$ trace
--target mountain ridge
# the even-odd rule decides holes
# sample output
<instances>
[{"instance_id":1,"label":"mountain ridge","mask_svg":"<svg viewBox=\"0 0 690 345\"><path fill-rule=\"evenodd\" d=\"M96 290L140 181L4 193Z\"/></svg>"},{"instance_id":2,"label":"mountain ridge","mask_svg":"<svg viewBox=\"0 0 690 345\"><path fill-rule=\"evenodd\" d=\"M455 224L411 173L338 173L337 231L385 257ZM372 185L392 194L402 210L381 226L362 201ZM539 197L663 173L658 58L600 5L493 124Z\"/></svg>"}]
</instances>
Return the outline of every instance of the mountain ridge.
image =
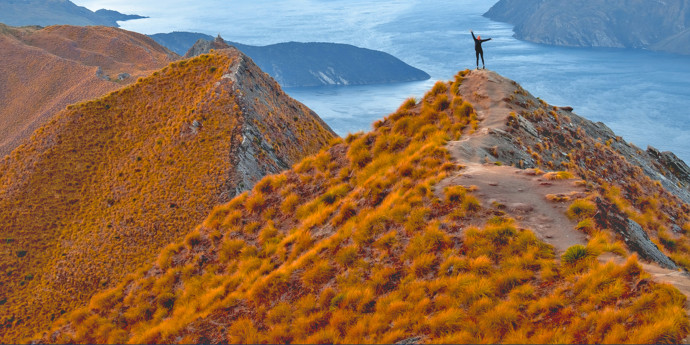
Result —
<instances>
[{"instance_id":1,"label":"mountain ridge","mask_svg":"<svg viewBox=\"0 0 690 345\"><path fill-rule=\"evenodd\" d=\"M250 188L260 177L286 169L299 158L320 148L335 136L328 126L312 111L283 93L278 85L235 48L172 63L130 85L96 99L69 106L36 131L31 139L0 161L0 227L2 231L0 272L4 288L0 295L0 333L2 342L17 342L46 327L52 319L85 303L95 291L113 284L125 275L151 260L151 255L170 242L185 236L188 228L201 221L214 205L228 200L238 192Z\"/></svg>"},{"instance_id":2,"label":"mountain ridge","mask_svg":"<svg viewBox=\"0 0 690 345\"><path fill-rule=\"evenodd\" d=\"M394 113L374 123L372 132L348 135L278 175L265 177L249 191L218 207L188 236L161 251L156 262L92 298L88 306L70 313L37 337L43 342L52 342L307 343L392 343L400 341L455 343L517 343L680 342L689 334L690 324L685 306L687 296L664 280L664 275L651 275L644 267L660 267L642 246L686 269L690 266L690 206L646 175L640 161L629 161L625 154L627 144L620 138L605 136L605 127L582 119L566 107L553 107L531 95L516 83L488 71L463 71L447 82L439 82L419 100L409 98ZM528 195L541 205L518 202L514 197ZM673 282L688 291L689 278L677 275L682 281Z\"/></svg>"}]
</instances>

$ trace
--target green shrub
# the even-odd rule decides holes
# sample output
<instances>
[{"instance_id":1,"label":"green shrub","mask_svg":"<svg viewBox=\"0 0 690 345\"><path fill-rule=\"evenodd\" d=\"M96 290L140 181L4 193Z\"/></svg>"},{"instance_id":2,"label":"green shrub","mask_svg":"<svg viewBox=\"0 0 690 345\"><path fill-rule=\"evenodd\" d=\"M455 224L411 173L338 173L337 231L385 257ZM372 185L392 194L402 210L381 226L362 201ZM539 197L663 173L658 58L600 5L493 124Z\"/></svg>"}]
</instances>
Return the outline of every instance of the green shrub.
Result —
<instances>
[{"instance_id":1,"label":"green shrub","mask_svg":"<svg viewBox=\"0 0 690 345\"><path fill-rule=\"evenodd\" d=\"M562 261L568 264L573 264L582 259L587 257L588 255L586 247L582 245L575 245L568 248L565 253L561 257Z\"/></svg>"}]
</instances>

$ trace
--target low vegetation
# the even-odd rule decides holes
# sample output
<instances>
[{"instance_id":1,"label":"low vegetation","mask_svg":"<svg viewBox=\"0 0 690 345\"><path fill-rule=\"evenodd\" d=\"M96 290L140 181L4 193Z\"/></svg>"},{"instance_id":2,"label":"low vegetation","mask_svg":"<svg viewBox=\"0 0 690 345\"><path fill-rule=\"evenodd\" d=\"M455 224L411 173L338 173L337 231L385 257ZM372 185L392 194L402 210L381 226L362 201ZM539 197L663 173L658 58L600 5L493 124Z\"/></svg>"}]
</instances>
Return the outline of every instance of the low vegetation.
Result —
<instances>
[{"instance_id":1,"label":"low vegetation","mask_svg":"<svg viewBox=\"0 0 690 345\"><path fill-rule=\"evenodd\" d=\"M576 116L571 117L557 107L553 107L540 100L534 102L521 87L515 94L526 97L523 101L513 100L525 108L518 115L515 111L507 118L507 131L520 138L524 151L531 152L534 165L545 170L565 170L561 172L549 172L544 177L548 179L563 179L577 176L589 191L589 198L575 200L568 212L569 217L580 222L579 228L589 233L595 229L606 232L618 239L622 239L620 233L605 220L594 217L600 207L604 207L639 224L658 247L678 265L685 269L690 269L690 206L664 188L660 181L654 181L633 161L628 161L623 153L635 149L613 133L605 131L591 123ZM519 117L524 121L529 121L539 136L534 140L520 134ZM644 160L644 153L637 149L638 159Z\"/></svg>"},{"instance_id":2,"label":"low vegetation","mask_svg":"<svg viewBox=\"0 0 690 345\"><path fill-rule=\"evenodd\" d=\"M596 231L587 245L569 249L561 258L556 257L552 247L536 238L532 232L517 228L514 220L484 208L470 188L455 186L437 191L438 182L461 169L452 162L444 144L479 128L475 110L456 93L467 71L463 71L450 83L439 82L420 100L408 99L396 112L374 124L373 132L349 135L283 173L265 178L251 190L216 208L189 236L163 249L155 263L126 277L120 284L93 297L88 305L59 319L52 330L41 335L44 342L70 342L149 343L153 342L308 343L392 343L414 337L428 343L581 343L620 342L643 343L678 342L686 336L690 327L684 308L685 296L673 287L652 281L632 255L624 264L600 263L595 257L604 252L625 252L606 232ZM589 201L576 201L570 212L575 219L591 217ZM571 178L558 173L554 178Z\"/></svg>"},{"instance_id":3,"label":"low vegetation","mask_svg":"<svg viewBox=\"0 0 690 345\"><path fill-rule=\"evenodd\" d=\"M182 247L167 247L158 260L159 264L173 266L164 258L200 245L204 237L198 232L188 233L207 216L214 206L227 201L235 194L240 182L249 184L236 169L244 130L252 126L253 138L247 139L246 148L260 147L253 152L259 178L267 171L279 171L274 158L289 164L325 146L334 135L306 107L290 99L254 65L245 64L246 76L236 76L256 93L270 94L260 103L246 97L245 92L224 75L242 58L238 52L217 52L174 63L133 84L95 100L72 105L35 133L31 140L0 162L0 228L2 232L0 274L0 342L17 342L49 327L49 323L66 312L85 305L95 292L113 286L125 276L143 265L149 265L168 243L184 240ZM266 212L260 193L252 194L251 212ZM175 304L173 298L160 295L152 305L171 309ZM272 245L274 234L265 230L266 243ZM116 297L112 296L92 303L98 304ZM141 313L151 311L142 305ZM134 310L127 316L138 317Z\"/></svg>"}]
</instances>

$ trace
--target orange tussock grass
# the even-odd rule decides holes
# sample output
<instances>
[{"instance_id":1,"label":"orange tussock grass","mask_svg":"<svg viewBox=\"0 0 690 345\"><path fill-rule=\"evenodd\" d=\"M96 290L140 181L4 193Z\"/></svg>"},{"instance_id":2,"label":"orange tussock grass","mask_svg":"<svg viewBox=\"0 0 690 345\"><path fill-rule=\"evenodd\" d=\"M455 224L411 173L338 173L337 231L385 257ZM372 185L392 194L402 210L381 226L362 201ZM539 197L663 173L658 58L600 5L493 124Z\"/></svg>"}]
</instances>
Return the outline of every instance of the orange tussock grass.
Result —
<instances>
[{"instance_id":1,"label":"orange tussock grass","mask_svg":"<svg viewBox=\"0 0 690 345\"><path fill-rule=\"evenodd\" d=\"M329 129L302 105L288 98L264 75L252 80L255 90L264 90L273 97L254 106L248 101L244 103L245 115L240 109L232 80L223 77L233 64L243 63L248 71L259 71L236 51L229 50L174 63L131 85L94 100L73 105L54 117L49 124L36 131L30 141L0 162L0 226L3 230L2 255L0 282L4 287L0 295L0 324L3 328L1 341L18 341L48 327L51 321L67 311L85 305L97 290L114 286L126 275L156 260L156 256L168 243L180 241L208 216L213 206L228 200L244 184L235 168L237 147L242 143L241 128L250 125L257 126L257 132L286 146L274 145L275 153L285 162L293 162L304 155L315 152L333 136ZM184 242L187 251L202 252L213 242L220 243L217 227L238 225L240 216L218 210L205 223L217 233L209 238L195 233ZM161 267L172 267L178 259L179 247L167 251L157 260ZM258 155L256 163L268 171L281 169L264 156ZM251 212L263 212L255 194L240 197L250 200ZM261 189L272 190L280 186L280 177L274 177Z\"/></svg>"},{"instance_id":2,"label":"orange tussock grass","mask_svg":"<svg viewBox=\"0 0 690 345\"><path fill-rule=\"evenodd\" d=\"M518 229L510 218L496 217L482 227L469 227L464 218L448 216L458 208L480 220L487 216L476 196L467 193L452 193L448 200L438 199L432 188L450 173L443 165L451 160L443 144L455 136L453 125L467 118L457 118L450 108L441 111L432 107L437 96L444 94L455 103L454 83L439 84L414 106L409 101L394 114L379 122L373 132L355 134L325 149L334 164L319 166L312 157L285 173L286 179L276 192L264 194L265 209L243 214L241 222L219 227L224 241L241 238L248 251L228 263L217 259L221 244L212 244L205 253L183 249L167 270L151 265L114 288L125 297L108 312L84 308L57 322L47 341L83 341L85 329L99 323L105 330L96 341L123 330L129 342L168 342L185 336L186 341L248 341L268 342L278 339L294 342L379 343L420 336L427 342L603 342L635 342L646 339L679 341L688 334L688 320L683 310L684 297L676 290L649 280L645 289L634 289L639 279L648 279L633 257L624 265L602 264L592 259L574 268L556 259L552 247L539 240L531 231ZM137 307L160 292L150 289L168 271L181 270L181 283L174 286L176 298L169 318L157 319ZM264 257L260 233L235 229L269 217L282 237L275 252ZM380 144L380 155L371 155L377 141L382 135L410 133L411 139L402 149ZM281 205L290 193L300 196L295 213L268 212L272 206ZM198 301L199 294L222 285L218 299L205 306ZM329 209L348 204L354 211L350 217L333 221L338 213ZM328 191L344 183L350 187L341 195L323 200ZM413 179L399 178L400 165L412 165ZM226 215L244 209L243 205L230 203L221 208ZM120 325L121 316L139 312L142 316ZM268 268L247 271L240 268L252 262ZM236 330L239 338L228 339L227 332L219 330ZM424 111L438 112L426 119L416 116ZM203 239L215 229L199 228ZM655 327L663 327L665 338L658 338ZM434 131L417 131L431 124ZM637 311L642 300L647 312ZM611 310L614 314L600 314L597 310ZM463 130L472 131L468 121ZM597 324L607 324L598 332ZM257 187L249 194L262 192ZM623 320L616 315L631 315Z\"/></svg>"}]
</instances>

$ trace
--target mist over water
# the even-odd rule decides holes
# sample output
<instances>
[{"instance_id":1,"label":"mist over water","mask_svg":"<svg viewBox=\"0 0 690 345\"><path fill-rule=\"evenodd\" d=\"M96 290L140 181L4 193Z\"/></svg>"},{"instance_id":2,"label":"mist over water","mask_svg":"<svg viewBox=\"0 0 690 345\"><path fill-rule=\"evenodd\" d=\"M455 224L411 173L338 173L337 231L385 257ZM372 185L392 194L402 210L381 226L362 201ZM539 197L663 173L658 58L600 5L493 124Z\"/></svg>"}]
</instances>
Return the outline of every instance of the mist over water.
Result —
<instances>
[{"instance_id":1,"label":"mist over water","mask_svg":"<svg viewBox=\"0 0 690 345\"><path fill-rule=\"evenodd\" d=\"M619 135L643 149L650 145L662 150L670 150L690 163L690 56L684 56L638 50L573 48L554 47L523 42L513 38L512 26L495 22L481 16L494 3L483 0L392 1L332 0L297 0L288 2L271 0L243 1L200 1L183 0L139 2L132 0L75 0L77 4L93 10L104 8L150 16L146 19L122 22L122 28L147 34L176 31L192 31L215 35L219 33L227 40L249 44L260 45L289 41L346 43L387 52L430 74L433 80L406 84L286 89L288 93L314 110L340 135L370 129L373 122L394 111L407 97L420 97L438 80L449 80L460 70L476 66L470 30L492 40L484 43L486 67L518 82L534 95L554 105L573 106L576 113L595 121L602 121Z\"/></svg>"}]
</instances>

